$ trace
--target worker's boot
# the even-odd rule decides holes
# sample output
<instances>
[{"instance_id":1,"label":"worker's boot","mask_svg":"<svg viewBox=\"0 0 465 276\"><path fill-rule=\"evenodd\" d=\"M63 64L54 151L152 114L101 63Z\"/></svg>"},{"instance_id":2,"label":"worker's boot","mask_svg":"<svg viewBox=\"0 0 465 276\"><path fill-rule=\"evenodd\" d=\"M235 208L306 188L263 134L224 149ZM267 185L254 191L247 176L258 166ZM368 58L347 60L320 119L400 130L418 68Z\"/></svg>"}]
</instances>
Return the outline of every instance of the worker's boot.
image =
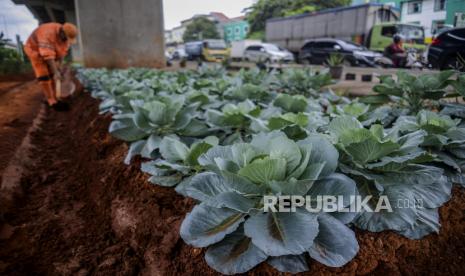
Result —
<instances>
[{"instance_id":1,"label":"worker's boot","mask_svg":"<svg viewBox=\"0 0 465 276\"><path fill-rule=\"evenodd\" d=\"M53 86L53 82L52 80L49 80L45 81L41 81L39 82L42 87L44 94L47 100L49 106L53 106L53 105L57 104L57 100L55 94L55 92Z\"/></svg>"}]
</instances>

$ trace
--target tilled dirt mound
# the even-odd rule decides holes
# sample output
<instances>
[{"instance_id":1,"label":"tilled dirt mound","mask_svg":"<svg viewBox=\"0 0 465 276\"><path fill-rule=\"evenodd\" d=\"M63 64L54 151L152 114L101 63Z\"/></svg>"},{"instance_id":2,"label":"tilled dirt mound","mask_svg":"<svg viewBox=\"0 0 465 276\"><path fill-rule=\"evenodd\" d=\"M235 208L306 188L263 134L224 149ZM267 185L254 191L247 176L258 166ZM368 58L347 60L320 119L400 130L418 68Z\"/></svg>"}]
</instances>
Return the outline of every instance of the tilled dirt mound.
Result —
<instances>
[{"instance_id":1,"label":"tilled dirt mound","mask_svg":"<svg viewBox=\"0 0 465 276\"><path fill-rule=\"evenodd\" d=\"M34 80L35 78L33 71L32 70L24 73L22 73L8 74L0 75L0 82L24 82Z\"/></svg>"},{"instance_id":2,"label":"tilled dirt mound","mask_svg":"<svg viewBox=\"0 0 465 276\"><path fill-rule=\"evenodd\" d=\"M33 120L36 116L42 104L43 96L37 83L32 81L27 83L21 82L0 82L0 183L1 181L1 174L7 165L10 159L14 154L16 149L20 144L23 138L26 134Z\"/></svg>"},{"instance_id":3,"label":"tilled dirt mound","mask_svg":"<svg viewBox=\"0 0 465 276\"><path fill-rule=\"evenodd\" d=\"M86 94L80 94L72 101L72 111L65 113L47 112L41 129L33 134L32 142L35 147L32 153L34 162L27 168L28 174L21 180L25 196L16 200L16 205L5 213L0 230L0 275L217 275L203 260L203 251L186 245L179 236L179 227L185 215L193 206L194 202L178 195L171 189L151 185L140 171L140 159L130 166L125 166L122 161L127 151L127 146L109 135L107 131L111 118L98 115L96 101ZM455 189L453 199L441 209L442 228L439 235L431 235L421 241L411 241L389 232L377 233L357 232L360 248L358 256L344 268L332 269L311 260L311 271L305 275L355 274L416 275L436 274L461 275L465 269L465 190ZM248 274L253 275L279 274L265 263Z\"/></svg>"}]
</instances>

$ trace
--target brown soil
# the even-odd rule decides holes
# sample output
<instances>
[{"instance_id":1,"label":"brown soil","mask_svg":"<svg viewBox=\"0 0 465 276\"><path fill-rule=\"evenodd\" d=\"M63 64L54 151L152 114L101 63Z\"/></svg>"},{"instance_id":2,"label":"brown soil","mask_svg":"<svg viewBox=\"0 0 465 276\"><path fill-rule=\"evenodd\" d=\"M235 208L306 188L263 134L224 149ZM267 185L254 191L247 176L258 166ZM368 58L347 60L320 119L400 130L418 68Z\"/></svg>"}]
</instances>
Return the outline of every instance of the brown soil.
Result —
<instances>
[{"instance_id":1,"label":"brown soil","mask_svg":"<svg viewBox=\"0 0 465 276\"><path fill-rule=\"evenodd\" d=\"M21 82L7 81L9 82L0 82L0 167L0 175L7 165L12 156L26 134L28 129L41 106L41 101L43 97L38 84L32 81L27 83Z\"/></svg>"},{"instance_id":2,"label":"brown soil","mask_svg":"<svg viewBox=\"0 0 465 276\"><path fill-rule=\"evenodd\" d=\"M150 185L145 175L140 172L140 159L130 166L125 166L122 162L127 150L126 144L113 138L107 132L111 117L98 116L96 101L86 94L79 94L72 102L72 110L66 113L47 111L41 128L32 135L33 162L27 165L27 173L21 180L24 197L17 199L14 207L4 211L3 220L0 216L0 275L216 275L203 260L203 250L193 248L184 244L178 233L181 221L194 204L192 200L179 196L171 189ZM455 189L453 199L441 209L442 231L419 241L411 241L389 232L379 234L356 231L361 248L358 256L344 268L332 269L311 261L311 271L305 275L353 275L357 274L390 275L461 275L465 269L465 190ZM263 263L249 275L276 275L279 273Z\"/></svg>"},{"instance_id":3,"label":"brown soil","mask_svg":"<svg viewBox=\"0 0 465 276\"><path fill-rule=\"evenodd\" d=\"M35 78L34 73L31 71L23 73L19 74L8 74L0 75L0 82L8 82L13 81L20 82L24 82L32 80L36 79Z\"/></svg>"}]
</instances>

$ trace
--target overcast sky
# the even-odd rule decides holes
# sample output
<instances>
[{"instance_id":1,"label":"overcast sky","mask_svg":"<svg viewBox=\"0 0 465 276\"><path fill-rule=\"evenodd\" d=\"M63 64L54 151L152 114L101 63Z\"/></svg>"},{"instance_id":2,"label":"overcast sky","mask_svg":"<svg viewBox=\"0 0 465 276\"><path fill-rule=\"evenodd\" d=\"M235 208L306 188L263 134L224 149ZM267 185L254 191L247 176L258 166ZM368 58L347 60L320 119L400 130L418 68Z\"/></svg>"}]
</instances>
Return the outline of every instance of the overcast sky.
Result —
<instances>
[{"instance_id":1,"label":"overcast sky","mask_svg":"<svg viewBox=\"0 0 465 276\"><path fill-rule=\"evenodd\" d=\"M16 33L20 35L22 40L25 41L34 28L36 27L38 23L31 14L25 6L13 4L11 0L0 0L0 32L3 32L6 36L14 41Z\"/></svg>"},{"instance_id":2,"label":"overcast sky","mask_svg":"<svg viewBox=\"0 0 465 276\"><path fill-rule=\"evenodd\" d=\"M165 29L170 29L179 25L182 20L187 19L196 14L206 14L213 11L222 12L229 17L234 17L242 15L242 10L252 5L255 0L164 0L164 11ZM13 4L11 0L0 0L0 32L4 32L7 37L14 39L16 34L20 34L22 40L25 41L31 32L34 30L38 23L29 12L25 6Z\"/></svg>"}]
</instances>

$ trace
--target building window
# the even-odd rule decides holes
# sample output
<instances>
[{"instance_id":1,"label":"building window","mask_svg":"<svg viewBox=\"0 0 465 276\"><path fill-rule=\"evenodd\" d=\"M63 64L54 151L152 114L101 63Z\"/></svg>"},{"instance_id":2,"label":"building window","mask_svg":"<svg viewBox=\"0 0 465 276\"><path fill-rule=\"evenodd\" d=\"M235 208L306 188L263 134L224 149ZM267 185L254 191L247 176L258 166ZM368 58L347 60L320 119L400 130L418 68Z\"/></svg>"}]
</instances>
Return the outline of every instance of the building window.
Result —
<instances>
[{"instance_id":1,"label":"building window","mask_svg":"<svg viewBox=\"0 0 465 276\"><path fill-rule=\"evenodd\" d=\"M434 11L444 11L446 7L446 0L435 0L434 3Z\"/></svg>"},{"instance_id":2,"label":"building window","mask_svg":"<svg viewBox=\"0 0 465 276\"><path fill-rule=\"evenodd\" d=\"M240 27L236 27L235 29L235 33L238 34L240 33Z\"/></svg>"},{"instance_id":3,"label":"building window","mask_svg":"<svg viewBox=\"0 0 465 276\"><path fill-rule=\"evenodd\" d=\"M412 14L421 13L422 7L422 1L411 1L413 2L408 2L408 14Z\"/></svg>"},{"instance_id":4,"label":"building window","mask_svg":"<svg viewBox=\"0 0 465 276\"><path fill-rule=\"evenodd\" d=\"M230 28L227 29L227 33L230 37L232 34L232 29Z\"/></svg>"},{"instance_id":5,"label":"building window","mask_svg":"<svg viewBox=\"0 0 465 276\"><path fill-rule=\"evenodd\" d=\"M244 26L244 33L248 33L249 29L249 27L248 26Z\"/></svg>"},{"instance_id":6,"label":"building window","mask_svg":"<svg viewBox=\"0 0 465 276\"><path fill-rule=\"evenodd\" d=\"M436 33L437 35L438 31L444 28L445 22L444 20L437 20L432 22L431 30L431 34L435 35Z\"/></svg>"}]
</instances>

